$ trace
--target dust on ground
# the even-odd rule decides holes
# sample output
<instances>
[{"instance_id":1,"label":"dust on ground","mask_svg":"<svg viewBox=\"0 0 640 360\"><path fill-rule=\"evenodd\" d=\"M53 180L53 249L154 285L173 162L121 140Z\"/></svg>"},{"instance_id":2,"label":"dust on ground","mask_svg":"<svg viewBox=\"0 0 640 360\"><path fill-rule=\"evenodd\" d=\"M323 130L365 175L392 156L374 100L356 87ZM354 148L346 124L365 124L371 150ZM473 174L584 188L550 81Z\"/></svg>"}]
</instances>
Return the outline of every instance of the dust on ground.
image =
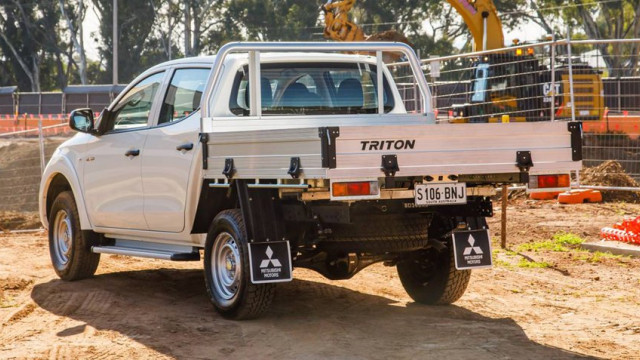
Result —
<instances>
[{"instance_id":1,"label":"dust on ground","mask_svg":"<svg viewBox=\"0 0 640 360\"><path fill-rule=\"evenodd\" d=\"M310 271L296 268L294 282L279 285L273 307L258 320L237 322L225 320L214 311L207 298L201 262L182 263L104 255L95 278L74 282L62 282L56 278L49 262L47 241L44 233L0 235L0 358L136 358L145 359L266 358L299 359L352 358L380 359L397 358L463 358L484 359L507 358L615 358L622 359L639 358L640 348L640 259L582 252L570 241L565 244L563 239L597 240L600 227L614 224L626 215L640 215L640 205L621 203L558 205L553 202L524 200L509 203L508 251L501 250L494 241L495 265L493 269L474 271L467 293L453 306L432 307L415 304L405 293L393 268L377 264L346 281L329 281ZM499 213L490 222L494 238L499 237Z\"/></svg>"}]
</instances>

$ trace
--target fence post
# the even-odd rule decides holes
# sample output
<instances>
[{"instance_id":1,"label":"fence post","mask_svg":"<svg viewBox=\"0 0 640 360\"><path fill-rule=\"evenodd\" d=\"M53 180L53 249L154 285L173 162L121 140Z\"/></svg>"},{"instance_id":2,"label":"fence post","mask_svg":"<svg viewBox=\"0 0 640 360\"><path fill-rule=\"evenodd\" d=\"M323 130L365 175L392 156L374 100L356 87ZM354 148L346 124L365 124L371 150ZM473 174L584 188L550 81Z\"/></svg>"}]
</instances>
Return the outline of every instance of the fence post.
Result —
<instances>
[{"instance_id":1,"label":"fence post","mask_svg":"<svg viewBox=\"0 0 640 360\"><path fill-rule=\"evenodd\" d=\"M620 75L618 75L617 80L617 89L618 109L618 113L620 113L622 112L621 107L621 80Z\"/></svg>"},{"instance_id":2,"label":"fence post","mask_svg":"<svg viewBox=\"0 0 640 360\"><path fill-rule=\"evenodd\" d=\"M419 104L418 94L417 85L417 78L418 74L414 74L413 79L413 89L414 105L414 109L415 113L420 113L419 108L418 110ZM418 60L420 64L422 64L421 62L420 49L418 49L417 54Z\"/></svg>"},{"instance_id":3,"label":"fence post","mask_svg":"<svg viewBox=\"0 0 640 360\"><path fill-rule=\"evenodd\" d=\"M555 89L555 65L556 47L555 34L552 34L551 55L550 61L551 75L551 84L550 88L551 96L550 119L550 121L555 121L555 100L556 94Z\"/></svg>"},{"instance_id":4,"label":"fence post","mask_svg":"<svg viewBox=\"0 0 640 360\"><path fill-rule=\"evenodd\" d=\"M575 112L574 89L572 67L571 41L571 27L567 25L567 51L568 61L569 83L570 92L571 112L571 120L576 121Z\"/></svg>"},{"instance_id":5,"label":"fence post","mask_svg":"<svg viewBox=\"0 0 640 360\"><path fill-rule=\"evenodd\" d=\"M501 217L501 249L505 249L507 245L507 215L508 193L508 185L504 184L502 186Z\"/></svg>"},{"instance_id":6,"label":"fence post","mask_svg":"<svg viewBox=\"0 0 640 360\"><path fill-rule=\"evenodd\" d=\"M42 174L44 173L45 163L44 144L42 120L44 118L40 117L39 116L38 125L39 146L40 154L41 175Z\"/></svg>"}]
</instances>

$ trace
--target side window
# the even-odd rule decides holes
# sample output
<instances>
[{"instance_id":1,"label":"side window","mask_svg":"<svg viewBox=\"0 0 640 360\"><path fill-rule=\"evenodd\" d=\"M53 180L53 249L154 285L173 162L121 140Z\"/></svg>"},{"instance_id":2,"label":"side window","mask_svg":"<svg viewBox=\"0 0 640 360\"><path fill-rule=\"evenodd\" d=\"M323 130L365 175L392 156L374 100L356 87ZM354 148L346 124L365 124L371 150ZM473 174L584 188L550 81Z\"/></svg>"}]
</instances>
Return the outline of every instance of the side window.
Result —
<instances>
[{"instance_id":1,"label":"side window","mask_svg":"<svg viewBox=\"0 0 640 360\"><path fill-rule=\"evenodd\" d=\"M149 76L141 81L131 88L113 109L115 114L112 129L116 130L125 129L139 128L147 126L152 104L156 94L161 85L164 75L164 71Z\"/></svg>"},{"instance_id":2,"label":"side window","mask_svg":"<svg viewBox=\"0 0 640 360\"><path fill-rule=\"evenodd\" d=\"M376 65L364 63L317 62L319 63L269 63L260 65L262 115L301 114L361 114L376 113L378 109ZM246 66L237 72L230 96L229 108L232 113L239 116L246 116L250 113ZM392 89L385 75L383 83L383 106L386 113L394 108Z\"/></svg>"},{"instance_id":3,"label":"side window","mask_svg":"<svg viewBox=\"0 0 640 360\"><path fill-rule=\"evenodd\" d=\"M200 103L210 70L208 69L190 68L192 69L180 69L176 70L171 80L170 85L164 98L158 122L160 124L181 120L189 115L200 107Z\"/></svg>"},{"instance_id":4,"label":"side window","mask_svg":"<svg viewBox=\"0 0 640 360\"><path fill-rule=\"evenodd\" d=\"M231 112L237 115L249 116L250 110L249 112L250 97L250 90L248 80L248 73L246 65L238 71L235 78L229 104ZM277 80L272 80L263 76L261 79L261 103L263 109L267 109L273 106L273 97L278 85Z\"/></svg>"}]
</instances>

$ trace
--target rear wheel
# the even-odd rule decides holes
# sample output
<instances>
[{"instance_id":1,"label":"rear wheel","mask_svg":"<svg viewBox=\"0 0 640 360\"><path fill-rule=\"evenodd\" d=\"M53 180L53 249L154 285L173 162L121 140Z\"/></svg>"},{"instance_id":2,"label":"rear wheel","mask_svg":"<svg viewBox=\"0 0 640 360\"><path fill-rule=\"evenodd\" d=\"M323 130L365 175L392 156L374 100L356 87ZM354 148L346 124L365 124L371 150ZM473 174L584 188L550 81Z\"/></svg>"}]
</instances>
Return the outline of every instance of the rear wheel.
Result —
<instances>
[{"instance_id":1,"label":"rear wheel","mask_svg":"<svg viewBox=\"0 0 640 360\"><path fill-rule=\"evenodd\" d=\"M454 260L453 249L445 249L441 251L431 248L431 249L416 251L408 258L397 263L397 269L401 282L404 288L413 300L420 303L432 305L441 305L450 304L458 300L464 293L468 285L471 274L471 270L456 270Z\"/></svg>"},{"instance_id":2,"label":"rear wheel","mask_svg":"<svg viewBox=\"0 0 640 360\"><path fill-rule=\"evenodd\" d=\"M49 217L49 229L48 233L50 254L54 270L61 279L71 281L91 277L95 272L99 263L100 255L91 252L91 237L95 235L89 231L82 231L80 225L78 212L73 195L70 191L66 191L59 194L53 202Z\"/></svg>"},{"instance_id":3,"label":"rear wheel","mask_svg":"<svg viewBox=\"0 0 640 360\"><path fill-rule=\"evenodd\" d=\"M248 250L248 242L244 222L239 209L221 211L215 218L209 231L205 247L205 257L204 261L206 286L211 301L218 312L226 318L233 319L248 319L257 317L266 310L272 301L275 293L275 284L252 284L250 280L250 274Z\"/></svg>"}]
</instances>

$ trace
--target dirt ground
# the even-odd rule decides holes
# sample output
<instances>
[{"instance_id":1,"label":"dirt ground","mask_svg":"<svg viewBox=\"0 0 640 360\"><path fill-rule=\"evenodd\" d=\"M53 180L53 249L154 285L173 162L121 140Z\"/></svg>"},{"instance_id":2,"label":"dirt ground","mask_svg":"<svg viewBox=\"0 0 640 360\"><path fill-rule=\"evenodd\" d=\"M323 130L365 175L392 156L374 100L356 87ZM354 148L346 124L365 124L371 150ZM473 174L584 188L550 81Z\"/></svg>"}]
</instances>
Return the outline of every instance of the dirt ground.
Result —
<instances>
[{"instance_id":1,"label":"dirt ground","mask_svg":"<svg viewBox=\"0 0 640 360\"><path fill-rule=\"evenodd\" d=\"M640 215L640 205L619 203L562 206L554 203L517 200L509 205L508 251L501 250L494 241L495 264L494 269L474 271L467 293L453 306L432 307L415 304L404 292L394 268L374 265L347 281L329 281L310 271L296 269L294 282L279 285L273 307L259 320L236 322L224 320L213 310L206 296L201 263L181 263L103 255L97 275L91 279L69 283L58 280L50 266L46 237L43 233L0 235L0 358L95 359L105 358L176 359L248 358L321 359L331 358L370 359L406 358L491 359L640 358L640 259L582 252L573 244L583 240L597 240L599 229L622 219L624 215ZM491 221L493 240L499 238L499 214Z\"/></svg>"}]
</instances>

